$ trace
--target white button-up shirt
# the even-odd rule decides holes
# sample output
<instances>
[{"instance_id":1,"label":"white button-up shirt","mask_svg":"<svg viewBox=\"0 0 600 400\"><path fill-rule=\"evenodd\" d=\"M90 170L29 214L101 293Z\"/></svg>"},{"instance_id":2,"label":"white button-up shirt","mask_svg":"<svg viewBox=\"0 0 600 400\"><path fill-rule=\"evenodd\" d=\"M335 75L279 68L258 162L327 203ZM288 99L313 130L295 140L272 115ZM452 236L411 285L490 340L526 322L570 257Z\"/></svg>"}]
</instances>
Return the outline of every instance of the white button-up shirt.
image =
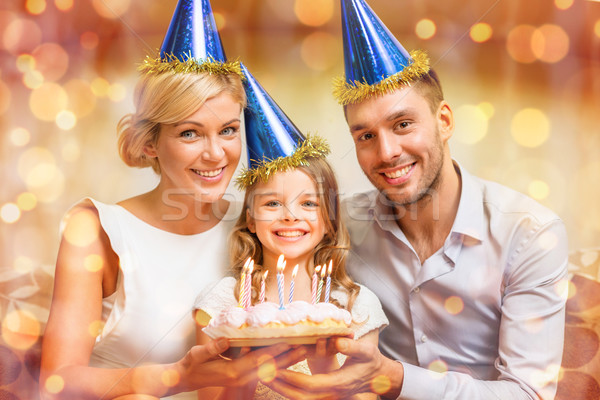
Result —
<instances>
[{"instance_id":1,"label":"white button-up shirt","mask_svg":"<svg viewBox=\"0 0 600 400\"><path fill-rule=\"evenodd\" d=\"M380 334L380 348L385 355L404 364L404 381L400 398L425 400L440 399L518 399L553 398L563 349L564 312L566 296L567 238L563 223L555 214L528 197L498 184L473 177L455 164L462 181L461 198L453 227L442 248L422 263L399 227L389 203L376 191L356 195L343 201L343 212L353 242L347 268L355 280L371 289L380 299L391 325Z\"/></svg>"}]
</instances>

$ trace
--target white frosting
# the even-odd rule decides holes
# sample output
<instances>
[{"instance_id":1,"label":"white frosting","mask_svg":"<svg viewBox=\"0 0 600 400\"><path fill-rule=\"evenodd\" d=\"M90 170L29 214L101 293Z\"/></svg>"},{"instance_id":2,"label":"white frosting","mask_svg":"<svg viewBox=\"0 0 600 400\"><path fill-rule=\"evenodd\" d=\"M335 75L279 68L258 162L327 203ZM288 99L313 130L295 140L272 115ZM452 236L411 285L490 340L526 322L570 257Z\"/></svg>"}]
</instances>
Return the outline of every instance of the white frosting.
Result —
<instances>
[{"instance_id":1,"label":"white frosting","mask_svg":"<svg viewBox=\"0 0 600 400\"><path fill-rule=\"evenodd\" d=\"M219 314L212 318L208 325L204 330L209 336L214 337L221 335L229 337L252 336L268 333L262 327L270 323L280 323L286 326L281 328L268 328L269 336L277 335L277 331L283 331L286 327L293 328L303 321L311 321L317 324L321 323L328 319L335 321L343 322L348 328L352 322L352 317L349 312L330 303L311 304L304 301L295 301L286 305L284 309L279 309L279 305L271 302L260 303L245 310L239 307L229 307L222 310ZM296 327L296 334L308 334L312 331L320 331L316 326ZM244 335L238 329L246 325L241 331L245 331ZM340 333L335 331L331 332Z\"/></svg>"}]
</instances>

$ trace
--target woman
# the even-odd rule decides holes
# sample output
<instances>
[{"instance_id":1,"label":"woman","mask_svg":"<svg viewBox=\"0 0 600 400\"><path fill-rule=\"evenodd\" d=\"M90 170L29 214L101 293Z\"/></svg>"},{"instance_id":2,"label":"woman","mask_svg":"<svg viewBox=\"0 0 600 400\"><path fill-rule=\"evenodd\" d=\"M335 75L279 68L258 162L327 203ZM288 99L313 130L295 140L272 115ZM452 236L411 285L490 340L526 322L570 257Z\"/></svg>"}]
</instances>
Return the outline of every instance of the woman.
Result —
<instances>
[{"instance_id":1,"label":"woman","mask_svg":"<svg viewBox=\"0 0 600 400\"><path fill-rule=\"evenodd\" d=\"M54 294L43 344L40 383L42 398L106 399L113 398L158 398L180 393L177 398L196 397L191 391L209 385L241 385L249 379L256 379L257 368L267 352L271 355L284 351L287 347L259 350L232 362L215 357L229 346L226 340L195 347L195 327L192 312L195 296L207 284L222 277L228 262L226 255L226 238L237 216L237 209L222 197L241 156L240 117L246 100L239 74L231 72L231 66L215 62L213 56L202 58L211 60L207 67L192 53L183 61L161 50L161 58L149 63L135 91L136 112L122 119L118 126L120 155L129 166L153 168L160 176L159 184L149 192L110 206L88 198L74 206L65 217L56 268ZM181 10L189 10L191 1L181 0Z\"/></svg>"}]
</instances>

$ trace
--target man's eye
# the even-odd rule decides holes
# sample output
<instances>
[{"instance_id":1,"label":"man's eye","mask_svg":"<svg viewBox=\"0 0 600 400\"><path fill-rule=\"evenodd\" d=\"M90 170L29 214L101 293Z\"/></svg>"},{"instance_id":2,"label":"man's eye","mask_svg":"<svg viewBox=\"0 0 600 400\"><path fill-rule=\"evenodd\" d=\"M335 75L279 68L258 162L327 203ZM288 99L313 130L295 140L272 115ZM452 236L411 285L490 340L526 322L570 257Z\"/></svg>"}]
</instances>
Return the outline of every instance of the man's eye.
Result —
<instances>
[{"instance_id":1,"label":"man's eye","mask_svg":"<svg viewBox=\"0 0 600 400\"><path fill-rule=\"evenodd\" d=\"M374 136L374 134L370 133L366 133L360 136L359 136L358 140L361 141L366 141L372 139Z\"/></svg>"}]
</instances>

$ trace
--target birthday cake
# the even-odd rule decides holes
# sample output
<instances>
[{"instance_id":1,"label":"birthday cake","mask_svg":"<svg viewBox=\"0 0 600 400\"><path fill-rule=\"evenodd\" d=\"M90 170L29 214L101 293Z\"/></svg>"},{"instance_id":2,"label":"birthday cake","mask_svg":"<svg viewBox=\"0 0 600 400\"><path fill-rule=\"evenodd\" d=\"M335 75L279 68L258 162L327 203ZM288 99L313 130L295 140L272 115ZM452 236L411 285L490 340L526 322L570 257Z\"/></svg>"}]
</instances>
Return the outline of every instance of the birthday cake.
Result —
<instances>
[{"instance_id":1,"label":"birthday cake","mask_svg":"<svg viewBox=\"0 0 600 400\"><path fill-rule=\"evenodd\" d=\"M256 339L262 339L265 345L267 341L272 343L284 338L287 343L309 343L320 337L346 335L352 332L350 328L352 317L348 311L337 307L333 304L322 302L313 304L303 301L294 301L285 305L283 309L277 304L270 302L264 302L246 308L238 307L228 307L212 318L209 323L203 330L211 338L225 337L233 341L248 342L248 346L257 343Z\"/></svg>"}]
</instances>

